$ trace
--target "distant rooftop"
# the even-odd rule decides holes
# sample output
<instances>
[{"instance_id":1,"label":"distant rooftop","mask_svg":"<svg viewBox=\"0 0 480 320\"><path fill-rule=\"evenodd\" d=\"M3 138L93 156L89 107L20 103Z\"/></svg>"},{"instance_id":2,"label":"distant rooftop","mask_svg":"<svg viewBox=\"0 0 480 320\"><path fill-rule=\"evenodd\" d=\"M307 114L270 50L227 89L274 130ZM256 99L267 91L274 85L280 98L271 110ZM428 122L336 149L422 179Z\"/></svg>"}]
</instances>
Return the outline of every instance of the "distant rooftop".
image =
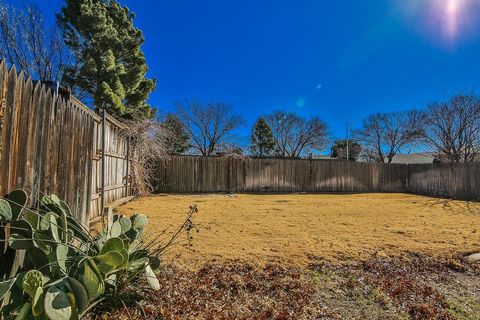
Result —
<instances>
[{"instance_id":1,"label":"distant rooftop","mask_svg":"<svg viewBox=\"0 0 480 320\"><path fill-rule=\"evenodd\" d=\"M435 158L433 155L425 153L411 153L409 154L399 154L394 156L392 160L392 163L403 164L429 164L435 162Z\"/></svg>"}]
</instances>

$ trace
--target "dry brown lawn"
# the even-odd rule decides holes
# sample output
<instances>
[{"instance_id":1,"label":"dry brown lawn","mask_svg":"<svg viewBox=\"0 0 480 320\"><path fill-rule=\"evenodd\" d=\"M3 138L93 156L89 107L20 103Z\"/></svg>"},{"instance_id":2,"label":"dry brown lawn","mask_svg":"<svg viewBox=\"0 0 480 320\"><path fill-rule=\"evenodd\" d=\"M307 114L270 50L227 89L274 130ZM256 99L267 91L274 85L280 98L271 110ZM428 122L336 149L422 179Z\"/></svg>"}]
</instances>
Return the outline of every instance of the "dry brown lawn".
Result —
<instances>
[{"instance_id":1,"label":"dry brown lawn","mask_svg":"<svg viewBox=\"0 0 480 320\"><path fill-rule=\"evenodd\" d=\"M480 203L448 200L405 194L351 194L347 195L325 194L296 194L274 195L240 194L236 195L163 195L139 198L117 209L122 214L143 213L149 217L151 233L168 228L172 230L182 222L190 205L197 204L199 212L194 219L199 226L198 231L193 233L193 243L192 248L185 244L170 251L166 256L167 261L174 259L182 264L199 267L207 262L222 262L236 259L262 265L272 261L302 266L321 260L332 262L350 260L364 260L374 257L398 256L410 252L423 254L434 257L443 257L480 250Z\"/></svg>"}]
</instances>

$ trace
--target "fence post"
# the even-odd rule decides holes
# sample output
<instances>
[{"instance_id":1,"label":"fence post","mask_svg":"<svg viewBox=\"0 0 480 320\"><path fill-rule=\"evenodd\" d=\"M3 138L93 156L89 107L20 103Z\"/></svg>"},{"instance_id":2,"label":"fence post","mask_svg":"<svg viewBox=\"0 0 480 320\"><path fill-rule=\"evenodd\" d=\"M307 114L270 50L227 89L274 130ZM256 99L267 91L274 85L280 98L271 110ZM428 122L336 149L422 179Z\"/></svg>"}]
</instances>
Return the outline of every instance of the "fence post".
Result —
<instances>
[{"instance_id":1,"label":"fence post","mask_svg":"<svg viewBox=\"0 0 480 320\"><path fill-rule=\"evenodd\" d=\"M101 157L102 161L101 170L101 215L102 227L105 227L104 215L105 205L105 173L106 165L105 161L106 157L105 155L106 151L105 152L106 140L106 116L105 103L103 103L102 106L102 153Z\"/></svg>"},{"instance_id":2,"label":"fence post","mask_svg":"<svg viewBox=\"0 0 480 320\"><path fill-rule=\"evenodd\" d=\"M243 188L243 192L246 192L247 188L247 161L249 161L249 159L243 159Z\"/></svg>"},{"instance_id":3,"label":"fence post","mask_svg":"<svg viewBox=\"0 0 480 320\"><path fill-rule=\"evenodd\" d=\"M125 193L125 197L128 197L129 195L129 188L128 190L129 182L129 171L130 153L130 137L127 137L127 148L126 153L127 151L126 160L126 174Z\"/></svg>"},{"instance_id":4,"label":"fence post","mask_svg":"<svg viewBox=\"0 0 480 320\"><path fill-rule=\"evenodd\" d=\"M407 192L411 192L410 189L409 179L410 171L410 165L408 164L406 164L406 186Z\"/></svg>"},{"instance_id":5,"label":"fence post","mask_svg":"<svg viewBox=\"0 0 480 320\"><path fill-rule=\"evenodd\" d=\"M309 191L310 191L314 190L313 185L313 167L312 169L313 156L311 152L309 155Z\"/></svg>"}]
</instances>

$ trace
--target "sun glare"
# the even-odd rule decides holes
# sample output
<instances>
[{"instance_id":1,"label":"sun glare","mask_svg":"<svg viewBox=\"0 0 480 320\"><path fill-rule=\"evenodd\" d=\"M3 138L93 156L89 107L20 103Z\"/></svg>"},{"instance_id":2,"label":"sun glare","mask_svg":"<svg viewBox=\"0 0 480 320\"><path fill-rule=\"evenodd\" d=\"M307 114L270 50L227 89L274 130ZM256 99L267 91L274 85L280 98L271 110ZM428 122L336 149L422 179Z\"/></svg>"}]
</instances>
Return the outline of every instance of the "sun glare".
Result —
<instances>
[{"instance_id":1,"label":"sun glare","mask_svg":"<svg viewBox=\"0 0 480 320\"><path fill-rule=\"evenodd\" d=\"M443 38L452 42L456 41L460 37L467 27L471 20L473 12L473 8L472 5L474 0L429 0L430 3L429 14L437 30L440 29Z\"/></svg>"},{"instance_id":2,"label":"sun glare","mask_svg":"<svg viewBox=\"0 0 480 320\"><path fill-rule=\"evenodd\" d=\"M478 26L478 18L480 15L480 0L395 0L410 21L415 23L419 30L430 38L438 40L447 45L454 45L463 39L464 40L475 33Z\"/></svg>"},{"instance_id":3,"label":"sun glare","mask_svg":"<svg viewBox=\"0 0 480 320\"><path fill-rule=\"evenodd\" d=\"M444 27L447 35L450 39L455 39L458 34L460 25L459 25L462 13L462 9L461 4L465 5L465 0L443 0L447 2L445 5L445 13L446 23Z\"/></svg>"}]
</instances>

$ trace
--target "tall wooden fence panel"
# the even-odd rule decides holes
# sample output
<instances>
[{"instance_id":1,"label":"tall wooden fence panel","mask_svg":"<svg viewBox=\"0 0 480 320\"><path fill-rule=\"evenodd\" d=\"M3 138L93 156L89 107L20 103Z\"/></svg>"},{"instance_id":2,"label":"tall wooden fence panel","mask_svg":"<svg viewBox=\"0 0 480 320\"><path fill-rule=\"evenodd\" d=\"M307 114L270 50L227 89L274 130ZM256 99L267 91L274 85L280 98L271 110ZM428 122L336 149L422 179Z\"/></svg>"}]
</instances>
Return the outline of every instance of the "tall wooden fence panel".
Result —
<instances>
[{"instance_id":1,"label":"tall wooden fence panel","mask_svg":"<svg viewBox=\"0 0 480 320\"><path fill-rule=\"evenodd\" d=\"M343 161L330 161L310 159L234 159L214 157L174 156L158 165L157 188L158 192L188 193L217 192L412 192L430 195L472 199L480 199L480 164L440 164L418 165L363 163Z\"/></svg>"},{"instance_id":2,"label":"tall wooden fence panel","mask_svg":"<svg viewBox=\"0 0 480 320\"><path fill-rule=\"evenodd\" d=\"M471 199L475 199L480 200L480 163L438 163L431 165L409 165L408 178L409 191L416 193L429 194L429 195L447 197Z\"/></svg>"},{"instance_id":3,"label":"tall wooden fence panel","mask_svg":"<svg viewBox=\"0 0 480 320\"><path fill-rule=\"evenodd\" d=\"M127 178L129 175L129 153L127 140L122 134L123 125L111 117L107 117L105 129L105 189L104 196L106 205L119 199L131 195L132 191L130 187L130 183ZM90 218L94 218L101 212L101 199L102 177L101 173L102 167L102 128L101 117L95 120L95 127L93 138L93 149L95 152L92 158L93 162L92 172L91 195L91 205L90 210L91 214Z\"/></svg>"},{"instance_id":4,"label":"tall wooden fence panel","mask_svg":"<svg viewBox=\"0 0 480 320\"><path fill-rule=\"evenodd\" d=\"M86 222L92 217L98 215L98 206L95 196L99 194L98 183L100 172L97 165L99 154L98 141L101 137L101 118L74 98L68 99L58 95L48 87L41 83L25 77L23 72L17 73L14 67L8 70L4 61L0 65L0 195L4 195L17 188L29 189L34 197L38 199L44 194L55 193L65 200L82 221ZM128 194L126 186L126 141L119 135L120 125L110 117L107 126L107 155L112 158L107 159L106 168L107 186L111 187L106 192L106 204ZM116 189L124 181L126 187Z\"/></svg>"}]
</instances>

